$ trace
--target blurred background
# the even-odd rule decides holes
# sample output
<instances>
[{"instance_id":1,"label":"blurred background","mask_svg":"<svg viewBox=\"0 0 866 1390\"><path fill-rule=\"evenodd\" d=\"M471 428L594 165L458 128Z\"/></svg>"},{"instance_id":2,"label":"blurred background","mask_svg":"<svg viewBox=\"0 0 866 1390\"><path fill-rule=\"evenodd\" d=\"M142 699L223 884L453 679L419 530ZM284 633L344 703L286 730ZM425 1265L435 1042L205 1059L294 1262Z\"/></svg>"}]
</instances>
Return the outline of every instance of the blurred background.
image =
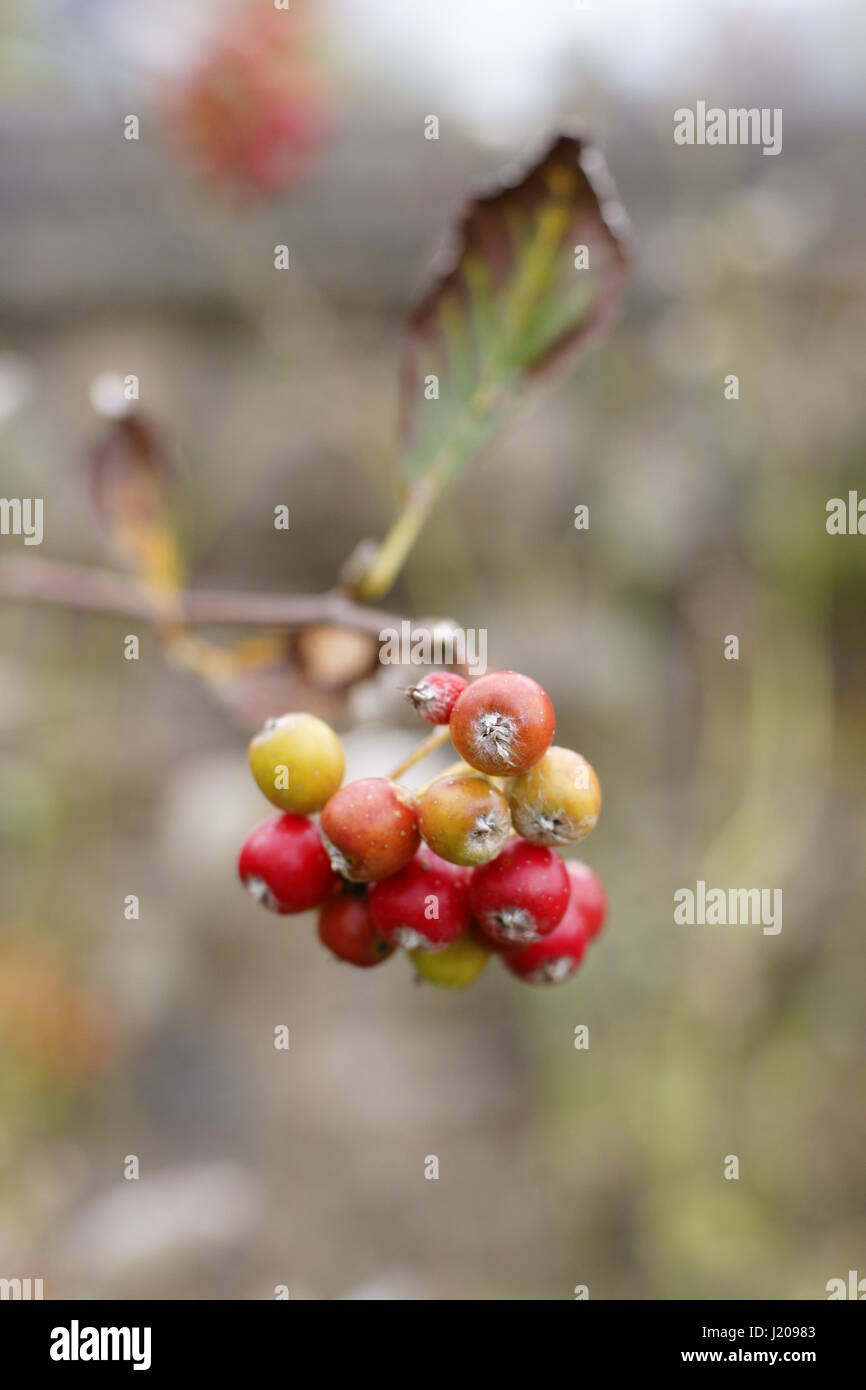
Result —
<instances>
[{"instance_id":1,"label":"blurred background","mask_svg":"<svg viewBox=\"0 0 866 1390\"><path fill-rule=\"evenodd\" d=\"M468 191L575 119L599 140L635 229L634 261L619 326L443 497L386 606L488 630L490 663L533 673L557 706L557 741L581 749L600 773L605 811L583 854L608 886L610 922L576 978L558 989L525 988L495 964L464 994L415 986L405 958L367 974L339 965L317 945L312 918L277 920L247 901L233 875L237 846L266 809L246 769L245 740L263 713L314 708L345 736L351 776L384 772L418 737L391 672L336 683L331 661L286 643L282 662L238 681L206 681L166 660L147 624L10 600L0 580L0 1277L43 1277L47 1297L270 1298L281 1284L296 1298L570 1298L579 1283L595 1298L812 1298L866 1259L863 906L866 815L866 539L826 534L826 501L865 484L864 10L847 3L559 3L345 0L291 6L292 44L260 43L274 7L185 0L3 0L0 54L0 449L3 495L45 498L43 547L0 538L0 561L115 567L93 505L93 463L115 401L104 374L139 376L142 413L159 434L178 480L176 508L190 585L279 594L322 592L360 539L383 534L392 517L400 324ZM784 108L783 149L676 147L672 112L696 103ZM673 926L673 891L701 878L711 885L784 889L784 928ZM274 244L290 246L291 272L274 280ZM141 636L140 661L122 659L126 634ZM290 532L273 529L277 503L290 506ZM290 1051L273 1050L275 1025L289 1025ZM140 895L140 921L124 920L126 895ZM125 1156L138 1155L141 1180L124 1181ZM740 660L724 660L726 635L739 635ZM439 1156L440 1181L424 1180L427 1154ZM577 504L590 506L590 530L573 527ZM728 1154L739 1156L739 1182L722 1177ZM740 376L740 400L722 394L729 372ZM140 139L123 139L128 115L140 117ZM573 1048L578 1024L589 1027L589 1051ZM423 139L429 114L440 119L439 141Z\"/></svg>"}]
</instances>

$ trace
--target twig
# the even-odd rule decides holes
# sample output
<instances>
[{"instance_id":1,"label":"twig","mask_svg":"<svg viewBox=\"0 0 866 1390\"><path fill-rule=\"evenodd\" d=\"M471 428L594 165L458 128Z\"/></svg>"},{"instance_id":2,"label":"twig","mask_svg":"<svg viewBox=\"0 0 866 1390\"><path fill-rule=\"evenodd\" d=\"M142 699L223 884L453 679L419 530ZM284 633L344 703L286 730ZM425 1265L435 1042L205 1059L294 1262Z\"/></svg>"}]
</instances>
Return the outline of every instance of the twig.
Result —
<instances>
[{"instance_id":1,"label":"twig","mask_svg":"<svg viewBox=\"0 0 866 1390\"><path fill-rule=\"evenodd\" d=\"M339 590L311 595L285 595L204 590L185 591L178 600L178 618L187 624L297 628L319 624L351 628L377 637L384 628L400 629L400 617L356 603ZM6 558L0 562L0 600L43 603L111 616L125 616L149 622L160 620L146 587L131 578L109 571L27 557Z\"/></svg>"},{"instance_id":2,"label":"twig","mask_svg":"<svg viewBox=\"0 0 866 1390\"><path fill-rule=\"evenodd\" d=\"M390 780L396 780L428 755L444 745L450 739L450 730L448 725L435 730L418 745L415 750L400 762L388 775Z\"/></svg>"}]
</instances>

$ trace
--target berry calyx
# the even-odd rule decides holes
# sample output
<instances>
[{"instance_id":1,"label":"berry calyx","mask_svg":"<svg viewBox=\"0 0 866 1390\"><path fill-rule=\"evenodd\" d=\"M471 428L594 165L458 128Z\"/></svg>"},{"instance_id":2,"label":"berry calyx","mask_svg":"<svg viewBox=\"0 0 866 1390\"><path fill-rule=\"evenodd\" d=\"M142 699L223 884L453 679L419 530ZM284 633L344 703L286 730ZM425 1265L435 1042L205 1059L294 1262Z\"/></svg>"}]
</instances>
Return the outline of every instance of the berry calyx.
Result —
<instances>
[{"instance_id":1,"label":"berry calyx","mask_svg":"<svg viewBox=\"0 0 866 1390\"><path fill-rule=\"evenodd\" d=\"M421 836L435 853L453 863L466 866L480 865L494 859L502 849L511 831L511 817L505 795L481 777L453 775L436 779L418 796L418 820Z\"/></svg>"},{"instance_id":2,"label":"berry calyx","mask_svg":"<svg viewBox=\"0 0 866 1390\"><path fill-rule=\"evenodd\" d=\"M605 891L599 876L587 865L581 861L574 860L566 862L566 867L571 883L570 908L573 904L580 910L586 924L588 939L592 940L600 933L607 914L607 901Z\"/></svg>"},{"instance_id":3,"label":"berry calyx","mask_svg":"<svg viewBox=\"0 0 866 1390\"><path fill-rule=\"evenodd\" d=\"M414 798L407 790L384 778L368 778L351 783L337 791L326 804L321 814L321 830L334 870L352 882L374 882L398 873L413 857L420 842Z\"/></svg>"},{"instance_id":4,"label":"berry calyx","mask_svg":"<svg viewBox=\"0 0 866 1390\"><path fill-rule=\"evenodd\" d=\"M424 676L417 683L406 690L406 695L418 715L428 723L436 725L448 725L454 705L467 686L467 681L456 673L435 671Z\"/></svg>"},{"instance_id":5,"label":"berry calyx","mask_svg":"<svg viewBox=\"0 0 866 1390\"><path fill-rule=\"evenodd\" d=\"M570 880L564 863L552 850L516 839L508 843L497 859L472 871L470 902L473 915L480 928L496 943L515 946L536 941L552 932L564 915L570 897Z\"/></svg>"},{"instance_id":6,"label":"berry calyx","mask_svg":"<svg viewBox=\"0 0 866 1390\"><path fill-rule=\"evenodd\" d=\"M504 964L517 977L529 983L538 984L560 983L571 976L578 969L589 941L587 922L578 902L572 897L560 922L549 935L523 948L505 953L503 957Z\"/></svg>"},{"instance_id":7,"label":"berry calyx","mask_svg":"<svg viewBox=\"0 0 866 1390\"><path fill-rule=\"evenodd\" d=\"M497 672L480 678L469 685L456 702L450 720L451 738L458 753L470 766L486 774L497 776L517 775L526 771L541 759L550 745L554 734L555 716L551 701L540 685L529 677L513 672Z\"/></svg>"},{"instance_id":8,"label":"berry calyx","mask_svg":"<svg viewBox=\"0 0 866 1390\"><path fill-rule=\"evenodd\" d=\"M438 951L416 949L408 952L419 978L440 988L449 989L462 988L474 982L487 965L491 955L490 949L482 944L470 930L452 944Z\"/></svg>"},{"instance_id":9,"label":"berry calyx","mask_svg":"<svg viewBox=\"0 0 866 1390\"><path fill-rule=\"evenodd\" d=\"M453 943L467 931L470 925L469 886L470 871L445 861L423 845L411 862L397 874L375 884L370 893L370 910L375 928L387 942L413 950L437 951Z\"/></svg>"},{"instance_id":10,"label":"berry calyx","mask_svg":"<svg viewBox=\"0 0 866 1390\"><path fill-rule=\"evenodd\" d=\"M384 962L396 949L379 935L373 923L366 891L362 893L348 891L325 903L320 909L318 923L319 940L339 959L359 968L369 968Z\"/></svg>"},{"instance_id":11,"label":"berry calyx","mask_svg":"<svg viewBox=\"0 0 866 1390\"><path fill-rule=\"evenodd\" d=\"M270 801L284 811L306 815L320 810L341 784L345 763L342 746L336 734L327 723L308 713L290 713L268 721L247 747L251 770L259 788Z\"/></svg>"},{"instance_id":12,"label":"berry calyx","mask_svg":"<svg viewBox=\"0 0 866 1390\"><path fill-rule=\"evenodd\" d=\"M283 914L300 913L318 906L336 890L339 881L333 871L317 827L307 818L283 813L265 820L249 834L240 852L238 863L238 872L242 882L253 897L271 910Z\"/></svg>"},{"instance_id":13,"label":"berry calyx","mask_svg":"<svg viewBox=\"0 0 866 1390\"><path fill-rule=\"evenodd\" d=\"M518 833L533 844L548 846L574 844L586 838L596 825L601 806L601 788L595 771L583 756L568 748L552 746L529 771L509 779L506 790L514 826Z\"/></svg>"}]
</instances>

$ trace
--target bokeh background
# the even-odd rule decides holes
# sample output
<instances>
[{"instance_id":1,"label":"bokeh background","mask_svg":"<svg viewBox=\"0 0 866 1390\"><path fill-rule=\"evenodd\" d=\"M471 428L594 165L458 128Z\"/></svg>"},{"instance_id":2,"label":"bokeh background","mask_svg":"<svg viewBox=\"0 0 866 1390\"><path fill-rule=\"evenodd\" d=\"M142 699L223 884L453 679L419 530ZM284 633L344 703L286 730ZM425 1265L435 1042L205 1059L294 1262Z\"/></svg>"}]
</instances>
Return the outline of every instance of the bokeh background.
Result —
<instances>
[{"instance_id":1,"label":"bokeh background","mask_svg":"<svg viewBox=\"0 0 866 1390\"><path fill-rule=\"evenodd\" d=\"M287 594L328 589L353 546L392 519L399 325L467 191L575 117L600 140L635 229L634 263L619 327L442 499L388 604L397 613L446 617L489 632L490 662L534 673L556 703L559 741L581 748L601 774L606 806L584 854L609 887L610 923L576 979L559 989L526 989L495 965L465 994L415 987L404 958L364 975L334 962L315 942L313 919L278 921L249 904L234 879L234 854L265 808L246 771L246 730L264 709L317 708L344 733L353 775L384 771L417 738L390 673L327 691L299 658L240 683L206 682L166 661L148 625L4 600L0 613L0 1277L44 1277L47 1296L269 1298L281 1283L297 1298L569 1298L584 1283L593 1298L825 1297L825 1283L866 1260L863 931L866 727L865 538L826 535L825 502L865 483L864 10L853 3L548 3L331 0L306 10L308 35L285 75L306 153L276 197L211 179L176 105L236 6L178 0L3 0L0 60L0 441L3 495L45 497L44 546L1 538L0 561L116 566L93 515L88 461L107 428L91 385L102 373L139 374L142 412L163 433L181 480L177 506L191 585ZM672 111L701 99L723 106L783 107L783 152L675 147ZM672 892L699 879L724 887L783 887L784 928L775 938L754 927L674 927ZM274 279L273 245L291 246L291 271ZM141 660L122 660L126 633L141 634ZM141 115L141 140L121 138L126 114ZM278 502L291 506L290 533L272 528ZM576 504L590 506L590 531L573 530ZM723 659L725 635L740 636L740 661ZM123 919L128 893L141 896L141 920ZM740 400L723 399L726 373L739 374ZM273 1050L278 1023L290 1026L290 1052ZM424 1180L425 1155L440 1157L440 1181ZM439 115L440 140L423 139L426 115ZM740 1157L739 1182L722 1177L728 1154ZM122 1179L129 1154L142 1165L138 1183ZM588 1052L572 1045L578 1023L590 1028Z\"/></svg>"}]
</instances>

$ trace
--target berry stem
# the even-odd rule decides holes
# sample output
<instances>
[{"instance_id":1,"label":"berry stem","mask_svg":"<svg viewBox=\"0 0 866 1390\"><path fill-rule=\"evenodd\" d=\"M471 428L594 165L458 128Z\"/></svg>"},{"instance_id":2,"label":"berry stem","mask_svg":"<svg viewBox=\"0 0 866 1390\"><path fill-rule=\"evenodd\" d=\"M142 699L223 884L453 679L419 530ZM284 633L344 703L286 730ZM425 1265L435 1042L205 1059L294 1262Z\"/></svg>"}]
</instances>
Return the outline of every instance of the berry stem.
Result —
<instances>
[{"instance_id":1,"label":"berry stem","mask_svg":"<svg viewBox=\"0 0 866 1390\"><path fill-rule=\"evenodd\" d=\"M447 725L436 729L417 746L415 750L398 764L388 775L389 780L396 780L428 755L444 745L450 739L450 731Z\"/></svg>"}]
</instances>

